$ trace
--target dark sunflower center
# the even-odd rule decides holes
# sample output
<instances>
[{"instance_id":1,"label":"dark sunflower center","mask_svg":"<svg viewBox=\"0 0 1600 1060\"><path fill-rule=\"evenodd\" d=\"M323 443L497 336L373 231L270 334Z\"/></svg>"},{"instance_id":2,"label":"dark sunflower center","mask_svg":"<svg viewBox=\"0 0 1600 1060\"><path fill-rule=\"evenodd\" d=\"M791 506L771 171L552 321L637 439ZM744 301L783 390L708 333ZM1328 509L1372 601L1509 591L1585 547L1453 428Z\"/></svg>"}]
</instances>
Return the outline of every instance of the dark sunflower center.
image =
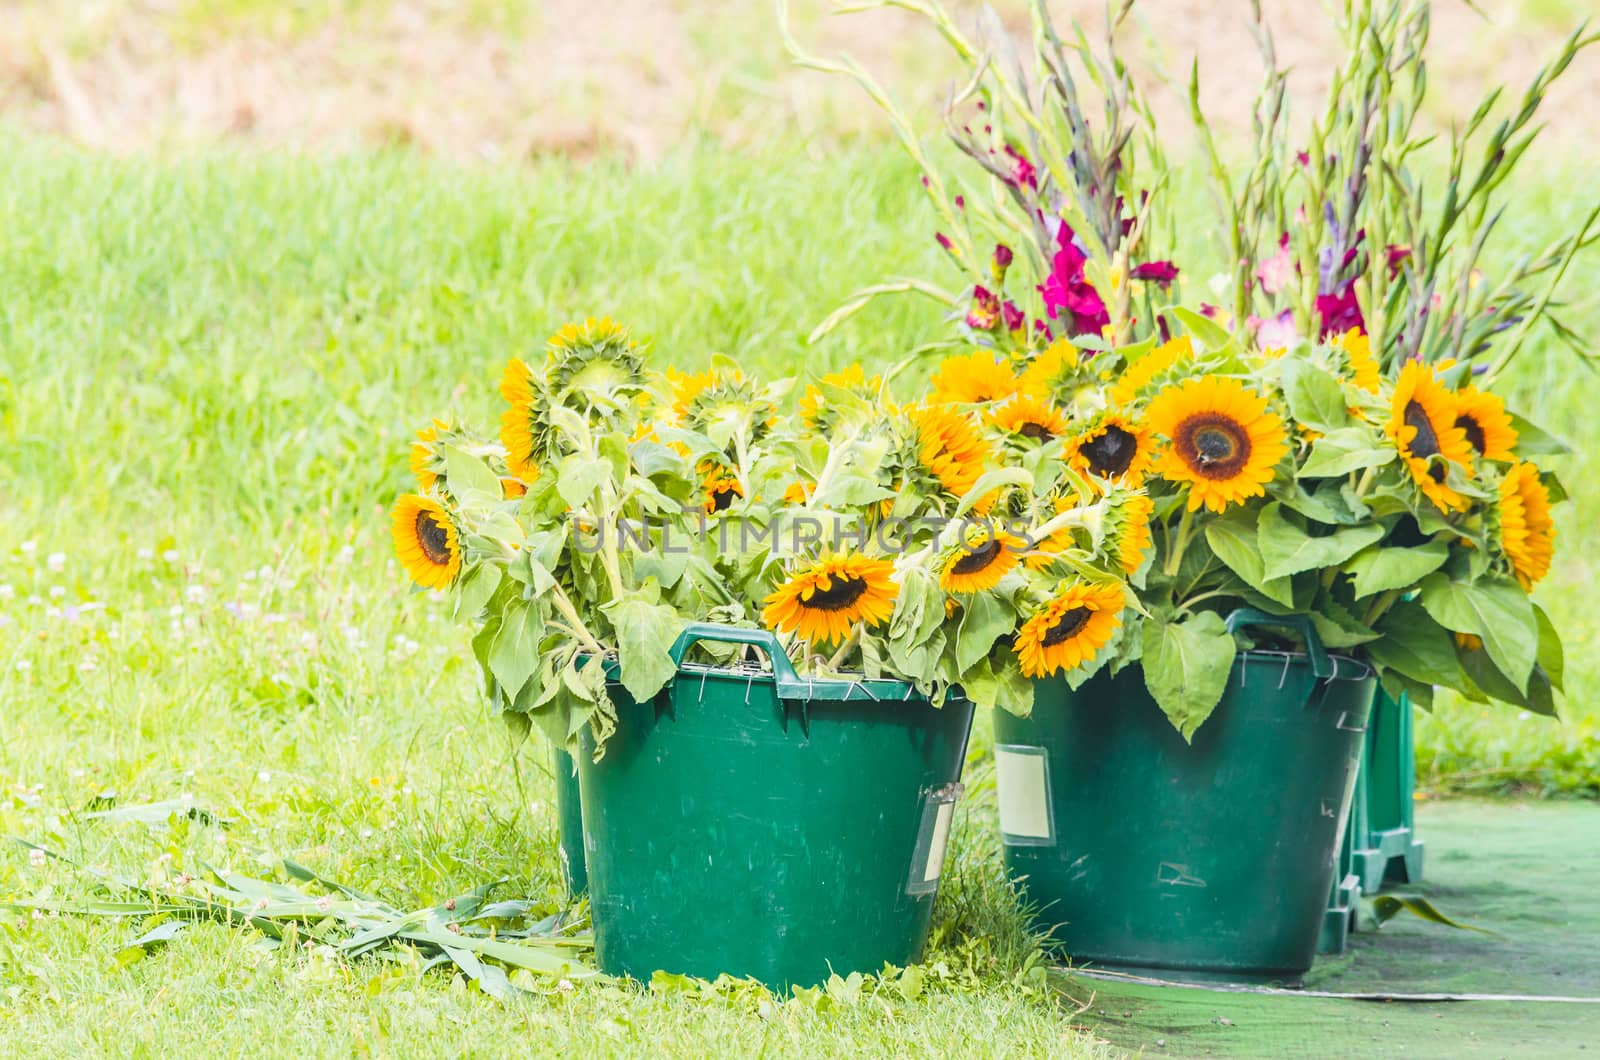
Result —
<instances>
[{"instance_id":1,"label":"dark sunflower center","mask_svg":"<svg viewBox=\"0 0 1600 1060\"><path fill-rule=\"evenodd\" d=\"M1252 450L1248 434L1238 422L1213 412L1189 417L1175 432L1179 454L1187 464L1205 478L1225 481L1238 475L1248 463Z\"/></svg>"},{"instance_id":2,"label":"dark sunflower center","mask_svg":"<svg viewBox=\"0 0 1600 1060\"><path fill-rule=\"evenodd\" d=\"M1480 454L1486 453L1486 437L1482 426L1477 420L1470 416L1460 416L1456 421L1455 425L1463 430L1475 450Z\"/></svg>"},{"instance_id":3,"label":"dark sunflower center","mask_svg":"<svg viewBox=\"0 0 1600 1060\"><path fill-rule=\"evenodd\" d=\"M1404 412L1404 421L1407 426L1415 428L1415 432L1408 446L1412 455L1425 461L1440 453L1437 434L1430 418L1421 404L1413 400L1408 403ZM1427 473L1436 482L1443 482L1446 472L1441 464L1430 465Z\"/></svg>"},{"instance_id":4,"label":"dark sunflower center","mask_svg":"<svg viewBox=\"0 0 1600 1060\"><path fill-rule=\"evenodd\" d=\"M424 511L417 513L415 525L417 540L426 558L432 563L438 566L448 566L452 559L447 531L431 513Z\"/></svg>"},{"instance_id":5,"label":"dark sunflower center","mask_svg":"<svg viewBox=\"0 0 1600 1060\"><path fill-rule=\"evenodd\" d=\"M1092 611L1088 608L1079 606L1068 610L1047 630L1041 641L1041 646L1047 648L1065 642L1077 634L1089 621Z\"/></svg>"},{"instance_id":6,"label":"dark sunflower center","mask_svg":"<svg viewBox=\"0 0 1600 1060\"><path fill-rule=\"evenodd\" d=\"M832 576L830 587L826 590L816 589L809 600L802 601L803 605L810 609L830 612L846 610L854 605L868 590L868 584L862 577Z\"/></svg>"},{"instance_id":7,"label":"dark sunflower center","mask_svg":"<svg viewBox=\"0 0 1600 1060\"><path fill-rule=\"evenodd\" d=\"M735 496L735 491L729 487L718 487L712 493L711 499L712 511L717 512L724 511L730 507Z\"/></svg>"},{"instance_id":8,"label":"dark sunflower center","mask_svg":"<svg viewBox=\"0 0 1600 1060\"><path fill-rule=\"evenodd\" d=\"M1099 436L1080 448L1094 473L1103 477L1114 477L1126 473L1137 452L1137 438L1132 433L1111 424Z\"/></svg>"},{"instance_id":9,"label":"dark sunflower center","mask_svg":"<svg viewBox=\"0 0 1600 1060\"><path fill-rule=\"evenodd\" d=\"M951 572L958 575L973 574L984 570L991 565L1004 546L1000 539L990 538L980 545L969 550L952 565Z\"/></svg>"},{"instance_id":10,"label":"dark sunflower center","mask_svg":"<svg viewBox=\"0 0 1600 1060\"><path fill-rule=\"evenodd\" d=\"M1404 421L1407 426L1416 430L1408 446L1413 455L1422 459L1427 459L1440 452L1436 431L1426 411L1417 401L1410 401L1404 411Z\"/></svg>"},{"instance_id":11,"label":"dark sunflower center","mask_svg":"<svg viewBox=\"0 0 1600 1060\"><path fill-rule=\"evenodd\" d=\"M1052 432L1042 424L1035 422L1026 422L1020 426L1019 433L1025 437L1036 440L1046 441L1053 438Z\"/></svg>"}]
</instances>

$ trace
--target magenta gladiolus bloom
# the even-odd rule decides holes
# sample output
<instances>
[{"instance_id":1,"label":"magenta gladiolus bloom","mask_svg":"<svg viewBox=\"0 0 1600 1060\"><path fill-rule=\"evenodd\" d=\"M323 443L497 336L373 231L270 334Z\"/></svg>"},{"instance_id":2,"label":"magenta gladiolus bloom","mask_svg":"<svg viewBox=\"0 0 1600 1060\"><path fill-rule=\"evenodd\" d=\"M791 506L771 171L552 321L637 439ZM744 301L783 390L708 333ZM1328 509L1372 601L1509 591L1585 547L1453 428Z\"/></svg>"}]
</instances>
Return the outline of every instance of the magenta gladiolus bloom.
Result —
<instances>
[{"instance_id":1,"label":"magenta gladiolus bloom","mask_svg":"<svg viewBox=\"0 0 1600 1060\"><path fill-rule=\"evenodd\" d=\"M1018 186L1033 188L1037 186L1036 169L1028 159L1008 144L1004 148L1004 152L1012 161L1012 172L1011 181Z\"/></svg>"},{"instance_id":2,"label":"magenta gladiolus bloom","mask_svg":"<svg viewBox=\"0 0 1600 1060\"><path fill-rule=\"evenodd\" d=\"M1354 327L1365 331L1365 323L1355 294L1353 282L1347 281L1338 293L1319 295L1315 301L1315 309L1319 318L1321 336L1340 335Z\"/></svg>"},{"instance_id":3,"label":"magenta gladiolus bloom","mask_svg":"<svg viewBox=\"0 0 1600 1060\"><path fill-rule=\"evenodd\" d=\"M1164 289L1170 285L1178 276L1179 270L1172 262L1164 260L1144 263L1131 270L1130 277L1135 280L1154 282L1158 284Z\"/></svg>"},{"instance_id":4,"label":"magenta gladiolus bloom","mask_svg":"<svg viewBox=\"0 0 1600 1060\"><path fill-rule=\"evenodd\" d=\"M1069 335L1098 334L1111 322L1105 305L1098 293L1084 278L1085 255L1075 242L1075 235L1070 227L1061 222L1057 235L1058 250L1053 259L1051 273L1039 289L1051 319L1061 319L1064 310L1070 321Z\"/></svg>"},{"instance_id":5,"label":"magenta gladiolus bloom","mask_svg":"<svg viewBox=\"0 0 1600 1060\"><path fill-rule=\"evenodd\" d=\"M991 330L1000 319L1001 308L999 298L982 286L975 286L973 292L973 304L966 317L966 325L974 330L985 331Z\"/></svg>"},{"instance_id":6,"label":"magenta gladiolus bloom","mask_svg":"<svg viewBox=\"0 0 1600 1060\"><path fill-rule=\"evenodd\" d=\"M1007 330L1014 334L1024 331L1026 324L1026 317L1022 310L1009 300L1002 305L1002 318Z\"/></svg>"}]
</instances>

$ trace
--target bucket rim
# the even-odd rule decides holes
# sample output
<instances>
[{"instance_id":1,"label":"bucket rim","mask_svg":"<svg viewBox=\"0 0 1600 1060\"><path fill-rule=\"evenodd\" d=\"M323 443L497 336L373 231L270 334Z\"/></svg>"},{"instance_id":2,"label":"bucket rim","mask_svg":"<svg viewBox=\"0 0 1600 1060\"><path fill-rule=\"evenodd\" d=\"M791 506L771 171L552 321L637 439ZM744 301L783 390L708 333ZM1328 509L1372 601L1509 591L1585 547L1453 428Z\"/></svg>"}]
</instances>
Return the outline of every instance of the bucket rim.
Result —
<instances>
[{"instance_id":1,"label":"bucket rim","mask_svg":"<svg viewBox=\"0 0 1600 1060\"><path fill-rule=\"evenodd\" d=\"M755 664L736 666L683 662L677 668L674 680L712 677L775 686L780 699L810 701L916 703L932 704L932 698L917 690L913 682L894 678L872 678L852 675L823 677L796 674L791 677L774 673L772 669ZM965 701L966 697L957 689L950 689L945 704Z\"/></svg>"}]
</instances>

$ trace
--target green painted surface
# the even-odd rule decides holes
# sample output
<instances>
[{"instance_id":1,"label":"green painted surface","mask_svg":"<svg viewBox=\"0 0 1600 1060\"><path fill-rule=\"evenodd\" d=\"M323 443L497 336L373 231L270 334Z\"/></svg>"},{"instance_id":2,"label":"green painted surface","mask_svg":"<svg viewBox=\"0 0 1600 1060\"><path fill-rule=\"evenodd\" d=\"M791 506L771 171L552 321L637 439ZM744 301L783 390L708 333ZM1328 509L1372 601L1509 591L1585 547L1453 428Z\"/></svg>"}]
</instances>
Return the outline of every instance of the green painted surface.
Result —
<instances>
[{"instance_id":1,"label":"green painted surface","mask_svg":"<svg viewBox=\"0 0 1600 1060\"><path fill-rule=\"evenodd\" d=\"M1426 884L1395 891L1427 895L1442 912L1495 934L1462 931L1401 915L1377 931L1352 935L1347 955L1321 961L1306 978L1307 990L1343 993L1480 994L1600 998L1600 806L1588 802L1510 803L1452 802L1418 805L1418 829L1428 837L1430 864ZM1092 1003L1078 1019L1086 1028L1116 1045L1152 1056L1476 1057L1481 1056L1600 1057L1600 1004L1518 1001L1390 1002L1285 994L1235 993L1194 988L1166 987L1065 976L1062 989L1071 997Z\"/></svg>"}]
</instances>

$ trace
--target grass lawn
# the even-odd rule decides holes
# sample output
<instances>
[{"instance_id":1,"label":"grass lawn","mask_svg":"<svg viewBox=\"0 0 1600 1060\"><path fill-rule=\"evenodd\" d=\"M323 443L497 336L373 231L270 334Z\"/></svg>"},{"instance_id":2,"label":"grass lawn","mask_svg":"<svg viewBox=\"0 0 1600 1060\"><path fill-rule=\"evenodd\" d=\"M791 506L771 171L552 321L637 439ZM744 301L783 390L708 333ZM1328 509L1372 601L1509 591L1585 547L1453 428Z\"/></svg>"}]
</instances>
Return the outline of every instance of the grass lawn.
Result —
<instances>
[{"instance_id":1,"label":"grass lawn","mask_svg":"<svg viewBox=\"0 0 1600 1060\"><path fill-rule=\"evenodd\" d=\"M885 364L940 327L928 304L904 300L870 309L816 350L802 336L850 290L895 272L942 276L914 173L885 146L811 159L685 150L654 169L611 164L468 170L400 155L316 159L218 155L118 161L9 135L0 139L0 618L0 834L24 836L94 865L161 882L209 864L257 873L287 856L409 908L506 876L504 892L558 904L550 783L537 746L513 747L482 704L467 635L434 599L409 592L389 548L386 507L409 481L404 462L412 429L447 409L490 424L499 367L575 315L611 313L653 337L656 363L693 366L721 350L759 374L816 373L853 361ZM475 1052L916 1053L1095 1055L1032 971L1014 899L999 880L981 736L968 777L972 788L937 916L936 970L926 993L773 1005L747 990L710 1002L679 993L587 986L504 1007L440 976L375 961L346 965L307 945L267 951L251 933L199 927L126 967L115 956L139 925L0 914L0 1052L17 1055L172 1052L433 1054L451 1039ZM1540 596L1568 637L1566 723L1448 704L1419 730L1421 768L1437 787L1521 788L1600 794L1600 661L1593 650L1600 618L1587 598L1600 489L1585 477L1592 458L1562 461L1568 491L1556 568ZM1531 348L1513 384L1523 410L1589 452L1600 444L1593 377L1557 349ZM1522 189L1515 243L1537 243L1575 222L1567 172L1556 166ZM83 877L0 846L0 896L82 893ZM148 824L88 818L85 811L187 797L227 821ZM1567 323L1595 335L1600 302L1588 283L1572 282Z\"/></svg>"}]
</instances>

